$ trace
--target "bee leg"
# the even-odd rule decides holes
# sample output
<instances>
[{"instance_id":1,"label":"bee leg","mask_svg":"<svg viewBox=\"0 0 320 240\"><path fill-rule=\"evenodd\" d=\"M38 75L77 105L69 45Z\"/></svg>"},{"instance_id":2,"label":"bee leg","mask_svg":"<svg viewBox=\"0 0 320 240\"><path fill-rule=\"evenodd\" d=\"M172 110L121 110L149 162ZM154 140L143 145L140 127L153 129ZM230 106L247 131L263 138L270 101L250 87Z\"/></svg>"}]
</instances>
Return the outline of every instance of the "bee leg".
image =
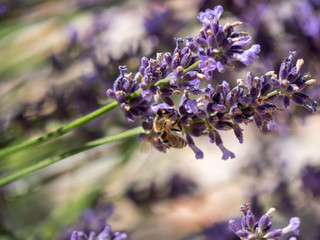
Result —
<instances>
[{"instance_id":1,"label":"bee leg","mask_svg":"<svg viewBox=\"0 0 320 240\"><path fill-rule=\"evenodd\" d=\"M182 130L181 119L179 115L178 118L175 122L172 123L172 130L176 130L173 128L178 128L178 132L179 130L181 133Z\"/></svg>"}]
</instances>

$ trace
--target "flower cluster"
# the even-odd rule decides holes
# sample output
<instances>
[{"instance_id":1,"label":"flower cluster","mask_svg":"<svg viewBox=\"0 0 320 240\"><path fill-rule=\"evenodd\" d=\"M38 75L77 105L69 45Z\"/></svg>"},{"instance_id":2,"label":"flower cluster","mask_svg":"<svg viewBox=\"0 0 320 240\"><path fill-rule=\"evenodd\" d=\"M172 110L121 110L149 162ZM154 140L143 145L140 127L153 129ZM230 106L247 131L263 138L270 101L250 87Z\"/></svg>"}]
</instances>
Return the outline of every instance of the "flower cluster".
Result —
<instances>
[{"instance_id":1,"label":"flower cluster","mask_svg":"<svg viewBox=\"0 0 320 240\"><path fill-rule=\"evenodd\" d=\"M198 18L203 26L195 38L187 37L183 48L184 40L176 37L176 47L173 53L158 54L157 59L142 58L139 71L133 78L131 73L125 74L126 67L120 67L120 75L115 82L113 88L107 91L107 95L119 102L129 121L134 121L134 117L140 117L143 121L143 127L147 130L152 129L154 117L159 109L169 109L181 118L182 131L185 139L189 146L195 153L197 159L203 158L203 153L194 143L192 136L208 135L211 143L215 143L223 153L222 159L234 158L235 154L224 147L219 131L233 130L240 143L243 142L242 129L239 124L255 122L259 129L275 130L277 126L274 120L274 113L284 110L278 106L278 99L282 99L284 107L288 108L291 103L304 107L310 111L315 113L318 104L302 91L306 85L316 83L309 74L301 74L300 70L304 60L299 59L294 66L293 61L296 52L290 52L290 56L284 60L277 75L273 70L259 77L252 73L247 73L246 81L240 80L233 89L227 81L215 86L213 82L215 71L221 72L234 68L232 62L239 61L246 65L250 65L260 51L260 45L253 45L249 48L246 47L252 42L252 38L245 32L235 32L234 28L243 23L237 22L223 26L219 25L219 19L223 11L222 6L217 6L212 10L208 10L199 13ZM165 152L167 147L160 140L156 148ZM174 95L181 95L179 106L175 106ZM207 80L206 87L201 87L201 80Z\"/></svg>"},{"instance_id":2,"label":"flower cluster","mask_svg":"<svg viewBox=\"0 0 320 240\"><path fill-rule=\"evenodd\" d=\"M289 225L281 229L275 229L271 230L272 226L271 217L272 219L272 214L276 209L272 208L256 222L255 217L250 209L250 204L245 204L239 208L244 215L241 220L241 226L233 220L229 220L229 226L232 231L242 240L263 240L265 239L274 240L290 232L294 232L297 235L299 235L299 231L298 228L300 224L300 220L297 216L290 219ZM297 239L293 237L289 239L291 240Z\"/></svg>"},{"instance_id":3,"label":"flower cluster","mask_svg":"<svg viewBox=\"0 0 320 240\"><path fill-rule=\"evenodd\" d=\"M114 209L112 205L108 204L102 204L104 205L94 206L91 208L85 210L82 214L79 220L74 224L73 225L62 230L57 240L64 240L69 239L71 234L74 232L73 229L77 229L78 231L78 237L83 236L88 236L86 235L92 232L100 232L105 228L106 222L113 214ZM82 238L74 238L77 239L84 239Z\"/></svg>"},{"instance_id":4,"label":"flower cluster","mask_svg":"<svg viewBox=\"0 0 320 240\"><path fill-rule=\"evenodd\" d=\"M110 226L108 225L106 225L103 231L97 235L96 234L95 232L91 232L89 236L87 236L84 232L78 231L73 231L70 240L127 240L128 238L127 234L123 232L116 231L114 232L112 231Z\"/></svg>"},{"instance_id":5,"label":"flower cluster","mask_svg":"<svg viewBox=\"0 0 320 240\"><path fill-rule=\"evenodd\" d=\"M243 23L239 21L232 24L226 24L223 28L219 23L219 19L223 12L222 6L216 6L213 11L208 9L204 12L199 12L198 18L202 23L204 27L200 30L200 34L195 38L195 43L199 46L198 55L201 60L199 66L204 72L207 80L214 80L214 71L216 68L220 72L224 72L227 67L233 69L232 61L239 61L248 66L252 63L254 59L259 58L256 54L260 52L260 46L255 44L245 51L244 47L248 46L252 41L251 36L244 32L234 32L234 27L241 25Z\"/></svg>"}]
</instances>

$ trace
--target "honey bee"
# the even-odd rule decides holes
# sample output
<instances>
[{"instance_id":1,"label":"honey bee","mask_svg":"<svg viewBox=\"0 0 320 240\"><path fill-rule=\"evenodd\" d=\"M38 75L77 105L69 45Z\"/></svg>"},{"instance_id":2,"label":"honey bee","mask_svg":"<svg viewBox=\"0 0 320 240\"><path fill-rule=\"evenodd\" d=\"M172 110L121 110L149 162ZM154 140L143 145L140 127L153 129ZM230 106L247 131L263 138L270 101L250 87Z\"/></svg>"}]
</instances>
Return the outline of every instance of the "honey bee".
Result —
<instances>
[{"instance_id":1,"label":"honey bee","mask_svg":"<svg viewBox=\"0 0 320 240\"><path fill-rule=\"evenodd\" d=\"M150 132L146 137L143 143L141 148L141 152L145 152L149 151L152 147L156 147L162 143L166 149L173 148L184 148L187 144L186 140L183 137L181 133L182 129L180 116L179 114L174 121L175 114L174 110L163 109L159 109L155 118L153 122L153 127Z\"/></svg>"}]
</instances>

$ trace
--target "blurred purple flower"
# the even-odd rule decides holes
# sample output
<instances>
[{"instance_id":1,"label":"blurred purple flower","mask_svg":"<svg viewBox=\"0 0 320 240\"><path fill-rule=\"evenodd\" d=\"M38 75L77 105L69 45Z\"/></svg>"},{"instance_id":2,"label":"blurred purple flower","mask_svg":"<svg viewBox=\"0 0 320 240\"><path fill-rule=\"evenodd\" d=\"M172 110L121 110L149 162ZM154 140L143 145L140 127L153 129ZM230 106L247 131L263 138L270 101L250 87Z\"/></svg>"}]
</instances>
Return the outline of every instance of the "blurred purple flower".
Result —
<instances>
[{"instance_id":1,"label":"blurred purple flower","mask_svg":"<svg viewBox=\"0 0 320 240\"><path fill-rule=\"evenodd\" d=\"M118 231L112 232L111 227L108 225L106 225L103 230L102 232L101 232L97 235L94 231L87 235L84 232L80 231L73 231L71 236L70 240L125 240L129 239L127 234L124 232L120 232Z\"/></svg>"},{"instance_id":2,"label":"blurred purple flower","mask_svg":"<svg viewBox=\"0 0 320 240\"><path fill-rule=\"evenodd\" d=\"M189 179L179 174L173 174L167 181L163 186L159 186L153 181L147 186L143 188L139 188L136 183L133 183L128 186L126 193L129 198L137 205L147 206L153 203L166 199L175 199L184 195L192 195L197 187L196 183Z\"/></svg>"},{"instance_id":3,"label":"blurred purple flower","mask_svg":"<svg viewBox=\"0 0 320 240\"><path fill-rule=\"evenodd\" d=\"M290 232L292 232L299 236L299 231L298 229L300 225L300 218L296 217L291 218L289 225L281 229L272 229L272 221L271 223L272 213L276 210L273 208L269 209L267 213L261 217L257 222L255 219L255 217L251 211L250 204L243 204L240 208L244 215L244 216L241 220L241 224L238 224L236 221L232 220L229 221L229 226L232 231L241 239L253 239L262 240L267 239L274 240Z\"/></svg>"},{"instance_id":4,"label":"blurred purple flower","mask_svg":"<svg viewBox=\"0 0 320 240\"><path fill-rule=\"evenodd\" d=\"M304 187L311 191L311 192L315 198L316 197L320 195L320 168L308 165L302 170L302 180Z\"/></svg>"}]
</instances>

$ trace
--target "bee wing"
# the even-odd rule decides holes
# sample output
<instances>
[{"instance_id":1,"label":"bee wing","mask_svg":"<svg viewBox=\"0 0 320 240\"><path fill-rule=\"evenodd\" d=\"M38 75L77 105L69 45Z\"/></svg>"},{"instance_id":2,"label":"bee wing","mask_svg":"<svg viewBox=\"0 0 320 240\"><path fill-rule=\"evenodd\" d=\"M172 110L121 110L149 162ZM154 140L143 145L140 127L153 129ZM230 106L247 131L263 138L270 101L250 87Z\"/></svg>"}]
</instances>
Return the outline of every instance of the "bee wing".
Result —
<instances>
[{"instance_id":1,"label":"bee wing","mask_svg":"<svg viewBox=\"0 0 320 240\"><path fill-rule=\"evenodd\" d=\"M144 153L148 152L149 151L154 147L157 146L159 139L157 133L153 130L152 129L148 135L147 135L142 144L141 148L141 152Z\"/></svg>"},{"instance_id":2,"label":"bee wing","mask_svg":"<svg viewBox=\"0 0 320 240\"><path fill-rule=\"evenodd\" d=\"M188 144L182 135L181 136L177 133L174 131L173 131L166 126L167 138L168 143L167 145L173 148L183 148Z\"/></svg>"}]
</instances>

